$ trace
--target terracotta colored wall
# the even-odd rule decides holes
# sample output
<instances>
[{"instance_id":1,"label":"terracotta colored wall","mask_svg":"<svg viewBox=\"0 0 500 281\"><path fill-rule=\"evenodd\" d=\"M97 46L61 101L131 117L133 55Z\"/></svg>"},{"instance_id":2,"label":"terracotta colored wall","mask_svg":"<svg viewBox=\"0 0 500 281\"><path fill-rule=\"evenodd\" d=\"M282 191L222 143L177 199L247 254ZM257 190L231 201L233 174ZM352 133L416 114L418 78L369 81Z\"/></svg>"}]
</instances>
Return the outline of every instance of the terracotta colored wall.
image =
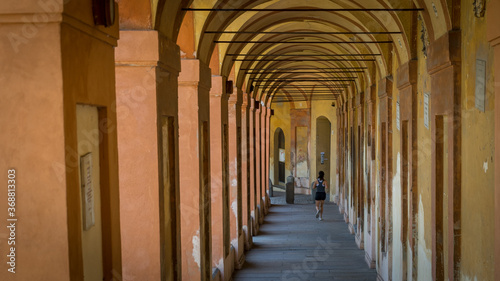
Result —
<instances>
[{"instance_id":1,"label":"terracotta colored wall","mask_svg":"<svg viewBox=\"0 0 500 281\"><path fill-rule=\"evenodd\" d=\"M0 70L2 74L2 96L5 101L0 103L0 126L4 133L0 134L0 167L3 182L7 184L7 169L16 169L16 203L19 207L16 213L19 227L16 232L16 274L8 273L5 262L0 273L0 280L34 280L38 279L61 280L68 280L70 276L69 267L68 246L65 156L65 140L63 102L63 77L61 65L60 23L48 23L38 29L37 35L14 48L8 40L0 40L1 58ZM7 218L7 187L0 189L0 209L5 210L1 215L0 242L4 250L10 233L5 225ZM25 25L20 18L9 24L0 25L0 33L3 38L12 33L22 35L22 30ZM4 13L14 12L5 8ZM31 270L20 270L22 256L22 268ZM44 255L47 259L39 259ZM38 8L37 4L31 7Z\"/></svg>"}]
</instances>

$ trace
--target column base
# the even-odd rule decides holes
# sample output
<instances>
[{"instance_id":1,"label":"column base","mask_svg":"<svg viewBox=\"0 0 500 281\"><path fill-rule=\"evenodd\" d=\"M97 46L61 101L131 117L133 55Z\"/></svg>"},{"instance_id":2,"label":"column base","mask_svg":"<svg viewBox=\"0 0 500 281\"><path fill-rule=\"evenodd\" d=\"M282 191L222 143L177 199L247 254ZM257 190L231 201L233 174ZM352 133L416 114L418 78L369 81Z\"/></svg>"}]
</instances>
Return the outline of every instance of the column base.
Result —
<instances>
[{"instance_id":1,"label":"column base","mask_svg":"<svg viewBox=\"0 0 500 281\"><path fill-rule=\"evenodd\" d=\"M348 228L350 232L350 234L355 234L355 230L353 224L349 222L348 224Z\"/></svg>"},{"instance_id":2,"label":"column base","mask_svg":"<svg viewBox=\"0 0 500 281\"><path fill-rule=\"evenodd\" d=\"M359 249L364 249L364 242L361 235L359 231L358 231L356 235L355 236L355 240L357 245Z\"/></svg>"},{"instance_id":3,"label":"column base","mask_svg":"<svg viewBox=\"0 0 500 281\"><path fill-rule=\"evenodd\" d=\"M250 229L249 227L245 225L242 229L243 229L244 243L244 249L247 251L251 249L253 245L253 239L251 234L249 231L251 228L252 221L251 220L249 221L250 225Z\"/></svg>"},{"instance_id":4,"label":"column base","mask_svg":"<svg viewBox=\"0 0 500 281\"><path fill-rule=\"evenodd\" d=\"M216 267L214 269L213 267L212 274L212 281L222 281L222 278L220 270Z\"/></svg>"},{"instance_id":5,"label":"column base","mask_svg":"<svg viewBox=\"0 0 500 281\"><path fill-rule=\"evenodd\" d=\"M372 259L368 252L365 252L365 261L366 261L368 266L370 269L374 269L376 264L374 259Z\"/></svg>"}]
</instances>

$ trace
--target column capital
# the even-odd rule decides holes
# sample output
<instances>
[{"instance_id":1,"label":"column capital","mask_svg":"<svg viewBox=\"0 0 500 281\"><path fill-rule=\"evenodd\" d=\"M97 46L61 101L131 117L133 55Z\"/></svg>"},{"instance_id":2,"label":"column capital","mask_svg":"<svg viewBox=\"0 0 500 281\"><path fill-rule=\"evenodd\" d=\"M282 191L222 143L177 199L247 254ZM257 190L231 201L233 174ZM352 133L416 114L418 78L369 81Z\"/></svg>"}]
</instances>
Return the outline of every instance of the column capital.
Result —
<instances>
[{"instance_id":1,"label":"column capital","mask_svg":"<svg viewBox=\"0 0 500 281\"><path fill-rule=\"evenodd\" d=\"M392 95L392 83L393 83L391 79L390 80L388 75L387 77L383 78L379 81L378 95L380 99L387 97Z\"/></svg>"},{"instance_id":2,"label":"column capital","mask_svg":"<svg viewBox=\"0 0 500 281\"><path fill-rule=\"evenodd\" d=\"M179 52L180 48L172 41L163 36L155 30L122 30L120 33L119 45L115 50L115 64L118 66L122 65L133 66L159 66L177 73L181 71L180 57Z\"/></svg>"},{"instance_id":3,"label":"column capital","mask_svg":"<svg viewBox=\"0 0 500 281\"><path fill-rule=\"evenodd\" d=\"M210 98L218 98L220 99L227 98L227 95L225 89L225 81L226 81L225 77L216 75L212 75L211 78Z\"/></svg>"},{"instance_id":4,"label":"column capital","mask_svg":"<svg viewBox=\"0 0 500 281\"><path fill-rule=\"evenodd\" d=\"M211 73L210 68L198 59L181 59L181 63L182 71L180 72L178 80L179 86L198 86L202 88L209 89L211 88Z\"/></svg>"}]
</instances>

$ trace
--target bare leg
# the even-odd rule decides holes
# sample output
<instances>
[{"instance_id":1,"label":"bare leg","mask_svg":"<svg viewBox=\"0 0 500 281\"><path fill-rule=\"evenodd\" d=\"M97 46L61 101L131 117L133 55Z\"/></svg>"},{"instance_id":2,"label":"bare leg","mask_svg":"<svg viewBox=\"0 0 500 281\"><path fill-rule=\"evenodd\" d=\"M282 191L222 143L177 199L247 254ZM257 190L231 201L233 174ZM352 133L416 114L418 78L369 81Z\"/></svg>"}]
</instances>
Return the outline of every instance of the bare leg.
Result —
<instances>
[{"instance_id":1,"label":"bare leg","mask_svg":"<svg viewBox=\"0 0 500 281\"><path fill-rule=\"evenodd\" d=\"M316 202L316 218L318 218L320 210L320 201L318 200L314 201Z\"/></svg>"},{"instance_id":2,"label":"bare leg","mask_svg":"<svg viewBox=\"0 0 500 281\"><path fill-rule=\"evenodd\" d=\"M319 201L320 203L320 218L322 218L323 209L324 201L323 200Z\"/></svg>"}]
</instances>

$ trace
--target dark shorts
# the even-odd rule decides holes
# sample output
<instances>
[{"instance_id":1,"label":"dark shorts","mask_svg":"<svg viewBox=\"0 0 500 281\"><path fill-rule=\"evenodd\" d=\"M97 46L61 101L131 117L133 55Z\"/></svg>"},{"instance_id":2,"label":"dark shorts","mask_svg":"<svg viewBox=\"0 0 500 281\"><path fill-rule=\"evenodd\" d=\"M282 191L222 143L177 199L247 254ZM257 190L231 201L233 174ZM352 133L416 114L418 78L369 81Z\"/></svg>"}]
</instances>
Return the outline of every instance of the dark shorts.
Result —
<instances>
[{"instance_id":1,"label":"dark shorts","mask_svg":"<svg viewBox=\"0 0 500 281\"><path fill-rule=\"evenodd\" d=\"M325 200L326 198L326 192L316 192L315 196L315 200Z\"/></svg>"}]
</instances>

